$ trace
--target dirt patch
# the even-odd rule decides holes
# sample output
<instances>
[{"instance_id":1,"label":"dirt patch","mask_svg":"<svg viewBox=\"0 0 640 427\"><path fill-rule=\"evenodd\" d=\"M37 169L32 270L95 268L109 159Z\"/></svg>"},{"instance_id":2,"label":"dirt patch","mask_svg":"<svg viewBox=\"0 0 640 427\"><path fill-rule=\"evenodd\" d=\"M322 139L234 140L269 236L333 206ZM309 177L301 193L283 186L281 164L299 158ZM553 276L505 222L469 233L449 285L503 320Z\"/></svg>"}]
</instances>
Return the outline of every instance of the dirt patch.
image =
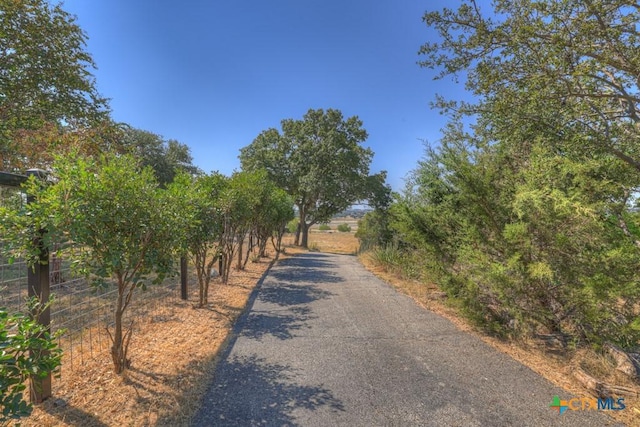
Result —
<instances>
[{"instance_id":1,"label":"dirt patch","mask_svg":"<svg viewBox=\"0 0 640 427\"><path fill-rule=\"evenodd\" d=\"M214 283L208 308L194 309L195 294L187 301L175 299L146 319L138 319L130 350L131 368L122 376L114 374L108 349L101 355L63 372L62 378L54 380L54 397L36 407L32 415L21 422L25 426L185 426L199 406L214 369L217 356L228 338L233 323L242 312L252 291L271 263L271 259L262 259L256 263L248 263L245 271L233 271L228 285ZM196 287L192 280L191 287Z\"/></svg>"}]
</instances>

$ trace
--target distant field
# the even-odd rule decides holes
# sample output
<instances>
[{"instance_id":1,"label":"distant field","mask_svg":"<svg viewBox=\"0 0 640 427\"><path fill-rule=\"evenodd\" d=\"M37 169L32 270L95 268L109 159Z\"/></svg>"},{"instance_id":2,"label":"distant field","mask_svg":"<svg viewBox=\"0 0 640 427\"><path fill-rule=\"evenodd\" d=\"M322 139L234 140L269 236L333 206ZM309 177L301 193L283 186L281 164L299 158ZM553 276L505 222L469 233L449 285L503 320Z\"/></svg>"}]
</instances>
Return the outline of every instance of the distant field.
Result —
<instances>
[{"instance_id":1,"label":"distant field","mask_svg":"<svg viewBox=\"0 0 640 427\"><path fill-rule=\"evenodd\" d=\"M358 219L351 217L341 217L332 219L330 223L328 224L332 231L337 232L338 225L347 223L351 227L351 231L353 232L357 231L358 225ZM312 231L318 231L320 224L317 224L313 226L311 228Z\"/></svg>"},{"instance_id":2,"label":"distant field","mask_svg":"<svg viewBox=\"0 0 640 427\"><path fill-rule=\"evenodd\" d=\"M355 235L357 228L357 220L346 218L342 218L330 223L331 231L319 231L317 225L313 226L309 234L309 249L322 252L342 254L357 254L359 247L359 242ZM287 253L298 253L300 249L293 246L294 234L286 234L283 241L286 246ZM352 228L352 232L337 232L337 226L344 223L349 224Z\"/></svg>"}]
</instances>

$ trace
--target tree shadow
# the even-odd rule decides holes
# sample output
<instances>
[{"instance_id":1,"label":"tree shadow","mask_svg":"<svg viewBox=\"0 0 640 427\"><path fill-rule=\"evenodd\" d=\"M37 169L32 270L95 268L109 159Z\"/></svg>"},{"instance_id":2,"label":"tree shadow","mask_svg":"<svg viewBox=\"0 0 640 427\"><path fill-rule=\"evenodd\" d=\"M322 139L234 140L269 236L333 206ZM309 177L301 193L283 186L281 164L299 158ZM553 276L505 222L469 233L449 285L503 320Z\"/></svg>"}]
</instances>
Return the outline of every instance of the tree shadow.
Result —
<instances>
[{"instance_id":1,"label":"tree shadow","mask_svg":"<svg viewBox=\"0 0 640 427\"><path fill-rule=\"evenodd\" d=\"M251 312L247 317L244 323L241 331L241 335L251 338L260 340L265 336L269 335L282 340L293 338L292 332L307 328L304 322L313 318L310 314L311 310L306 307L295 307L291 309L289 314L270 314L263 312Z\"/></svg>"},{"instance_id":2,"label":"tree shadow","mask_svg":"<svg viewBox=\"0 0 640 427\"><path fill-rule=\"evenodd\" d=\"M333 293L311 285L300 285L292 284L279 283L269 286L264 286L257 297L258 301L274 304L282 307L307 304L317 300L327 298L333 295Z\"/></svg>"},{"instance_id":3,"label":"tree shadow","mask_svg":"<svg viewBox=\"0 0 640 427\"><path fill-rule=\"evenodd\" d=\"M52 398L39 405L40 409L58 419L61 424L80 427L107 427L108 425L104 423L91 414L75 407L70 406L62 399L56 398ZM30 421L27 417L24 421Z\"/></svg>"},{"instance_id":4,"label":"tree shadow","mask_svg":"<svg viewBox=\"0 0 640 427\"><path fill-rule=\"evenodd\" d=\"M280 261L280 265L295 267L316 268L334 268L338 266L334 262L330 261L330 256L320 253L301 253L289 258L284 259Z\"/></svg>"},{"instance_id":5,"label":"tree shadow","mask_svg":"<svg viewBox=\"0 0 640 427\"><path fill-rule=\"evenodd\" d=\"M322 254L299 254L294 257L283 260L279 263L280 268L272 271L268 274L279 281L289 283L311 282L312 283L337 283L345 281L339 275L331 273L330 269L337 268L336 264L330 261L329 256Z\"/></svg>"},{"instance_id":6,"label":"tree shadow","mask_svg":"<svg viewBox=\"0 0 640 427\"><path fill-rule=\"evenodd\" d=\"M252 356L221 361L216 371L214 383L211 385L202 407L192 421L191 426L245 426L254 425L297 426L294 411L301 409L314 411L326 406L333 412L345 410L342 402L333 396L330 390L321 386L295 384L292 369L288 366L268 363L263 359Z\"/></svg>"}]
</instances>

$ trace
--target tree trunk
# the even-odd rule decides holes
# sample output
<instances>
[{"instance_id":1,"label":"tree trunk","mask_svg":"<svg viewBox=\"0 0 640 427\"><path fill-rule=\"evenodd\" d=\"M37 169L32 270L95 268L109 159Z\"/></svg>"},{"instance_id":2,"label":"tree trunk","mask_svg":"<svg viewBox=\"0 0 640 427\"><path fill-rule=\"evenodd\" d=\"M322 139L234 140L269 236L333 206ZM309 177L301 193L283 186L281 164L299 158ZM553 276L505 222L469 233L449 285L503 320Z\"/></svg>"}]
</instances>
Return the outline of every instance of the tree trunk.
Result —
<instances>
[{"instance_id":1,"label":"tree trunk","mask_svg":"<svg viewBox=\"0 0 640 427\"><path fill-rule=\"evenodd\" d=\"M258 245L259 251L259 256L264 258L265 257L267 256L266 251L267 242L268 242L267 238L263 239L261 239Z\"/></svg>"},{"instance_id":2,"label":"tree trunk","mask_svg":"<svg viewBox=\"0 0 640 427\"><path fill-rule=\"evenodd\" d=\"M127 365L125 343L122 328L122 323L124 310L123 307L123 296L124 292L123 285L119 285L119 294L117 300L117 304L115 312L115 321L114 332L112 337L112 344L111 353L115 372L118 374L122 373Z\"/></svg>"},{"instance_id":3,"label":"tree trunk","mask_svg":"<svg viewBox=\"0 0 640 427\"><path fill-rule=\"evenodd\" d=\"M240 239L238 245L237 263L236 268L237 270L241 270L242 268L242 257L243 253L244 239Z\"/></svg>"},{"instance_id":4,"label":"tree trunk","mask_svg":"<svg viewBox=\"0 0 640 427\"><path fill-rule=\"evenodd\" d=\"M206 273L204 264L206 263L202 258L202 256L198 254L196 257L196 266L198 279L199 291L199 299L198 306L203 308L205 299L204 290L204 276Z\"/></svg>"},{"instance_id":5,"label":"tree trunk","mask_svg":"<svg viewBox=\"0 0 640 427\"><path fill-rule=\"evenodd\" d=\"M309 226L305 223L307 222L302 222L300 223L301 227L301 239L300 246L304 248L308 248L308 238Z\"/></svg>"},{"instance_id":6,"label":"tree trunk","mask_svg":"<svg viewBox=\"0 0 640 427\"><path fill-rule=\"evenodd\" d=\"M242 266L242 270L245 270L250 256L255 246L254 243L254 234L252 231L249 235L249 239L248 246L244 259Z\"/></svg>"},{"instance_id":7,"label":"tree trunk","mask_svg":"<svg viewBox=\"0 0 640 427\"><path fill-rule=\"evenodd\" d=\"M301 227L300 223L298 223L296 230L295 236L294 243L295 246L299 246L300 241Z\"/></svg>"},{"instance_id":8,"label":"tree trunk","mask_svg":"<svg viewBox=\"0 0 640 427\"><path fill-rule=\"evenodd\" d=\"M294 244L297 246L300 246L304 248L308 248L308 226L306 222L306 210L303 208L299 208L299 221L297 230L296 237Z\"/></svg>"}]
</instances>

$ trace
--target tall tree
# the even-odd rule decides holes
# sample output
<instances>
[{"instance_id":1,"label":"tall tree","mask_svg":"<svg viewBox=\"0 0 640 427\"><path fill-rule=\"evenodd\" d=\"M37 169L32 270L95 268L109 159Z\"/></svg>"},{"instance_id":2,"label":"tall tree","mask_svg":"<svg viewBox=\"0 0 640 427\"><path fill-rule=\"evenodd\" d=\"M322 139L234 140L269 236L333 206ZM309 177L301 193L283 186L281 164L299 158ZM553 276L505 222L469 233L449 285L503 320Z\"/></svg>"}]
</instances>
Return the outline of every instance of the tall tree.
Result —
<instances>
[{"instance_id":1,"label":"tall tree","mask_svg":"<svg viewBox=\"0 0 640 427\"><path fill-rule=\"evenodd\" d=\"M640 73L640 31L636 24L640 19L640 7L629 0L593 0L577 2L569 0L533 1L496 0L489 5L473 0L463 0L458 8L429 12L424 15L424 21L439 33L441 41L422 45L423 66L442 70L439 77L464 73L467 77L467 88L484 101L479 105L440 103L464 113L492 114L496 119L491 124L492 130L501 131L501 136L527 140L544 133L550 141L563 140L560 150L582 152L586 149L598 153L609 153L640 171L640 150L637 141L640 136L640 91L638 81ZM571 138L566 138L567 132L573 133Z\"/></svg>"},{"instance_id":2,"label":"tall tree","mask_svg":"<svg viewBox=\"0 0 640 427\"><path fill-rule=\"evenodd\" d=\"M199 174L200 170L192 164L192 157L188 146L172 139L166 140L161 136L151 132L134 128L127 125L121 125L119 143L121 149L139 158L142 166L148 166L153 169L161 186L165 186L173 180L176 174L180 171L192 174Z\"/></svg>"},{"instance_id":3,"label":"tall tree","mask_svg":"<svg viewBox=\"0 0 640 427\"><path fill-rule=\"evenodd\" d=\"M360 120L356 115L345 120L340 110L330 109L326 111L310 109L301 120L286 119L281 122L282 133L275 129L270 129L263 132L248 146L241 149L240 158L243 170L265 169L273 181L287 192L293 198L298 211L300 229L296 236L296 243L306 248L308 244L308 230L314 224L328 220L335 214L345 209L355 202L368 198L368 185L374 181L369 178L369 166L373 156L372 150L361 145L368 136Z\"/></svg>"},{"instance_id":4,"label":"tall tree","mask_svg":"<svg viewBox=\"0 0 640 427\"><path fill-rule=\"evenodd\" d=\"M497 0L490 4L463 0L458 8L426 13L424 20L440 34L440 41L422 46L423 66L441 69L440 77L465 73L469 90L477 97L473 104L438 99L438 105L453 115L438 149L429 151L416 170L403 197L392 208L392 226L407 247L425 251L443 288L453 297L463 301L467 313L492 330L510 334L551 333L571 336L573 340L600 343L607 339L628 347L636 344L640 329L634 302L638 300L639 216L629 208L640 186L638 138L638 33L636 27L639 8L626 1L582 1L557 0L541 2Z\"/></svg>"},{"instance_id":5,"label":"tall tree","mask_svg":"<svg viewBox=\"0 0 640 427\"><path fill-rule=\"evenodd\" d=\"M102 122L108 118L107 101L98 94L91 72L95 65L90 55L85 51L86 35L75 22L75 17L64 11L60 5L51 5L47 0L0 0L0 168L9 169L22 166L26 153L21 148L20 143L31 144L34 137L47 144L39 150L46 151L60 139L50 137L56 133L49 130L42 134L42 128L83 128L93 122Z\"/></svg>"},{"instance_id":6,"label":"tall tree","mask_svg":"<svg viewBox=\"0 0 640 427\"><path fill-rule=\"evenodd\" d=\"M196 274L199 286L199 307L207 306L211 277L211 271L222 254L222 245L224 229L224 223L221 197L228 183L228 179L219 173L194 177L184 172L178 174L173 182L169 184L167 189L171 196L173 205L177 207L179 216L183 219L184 226L175 232L181 234L182 246L183 251L189 255L196 270Z\"/></svg>"}]
</instances>

